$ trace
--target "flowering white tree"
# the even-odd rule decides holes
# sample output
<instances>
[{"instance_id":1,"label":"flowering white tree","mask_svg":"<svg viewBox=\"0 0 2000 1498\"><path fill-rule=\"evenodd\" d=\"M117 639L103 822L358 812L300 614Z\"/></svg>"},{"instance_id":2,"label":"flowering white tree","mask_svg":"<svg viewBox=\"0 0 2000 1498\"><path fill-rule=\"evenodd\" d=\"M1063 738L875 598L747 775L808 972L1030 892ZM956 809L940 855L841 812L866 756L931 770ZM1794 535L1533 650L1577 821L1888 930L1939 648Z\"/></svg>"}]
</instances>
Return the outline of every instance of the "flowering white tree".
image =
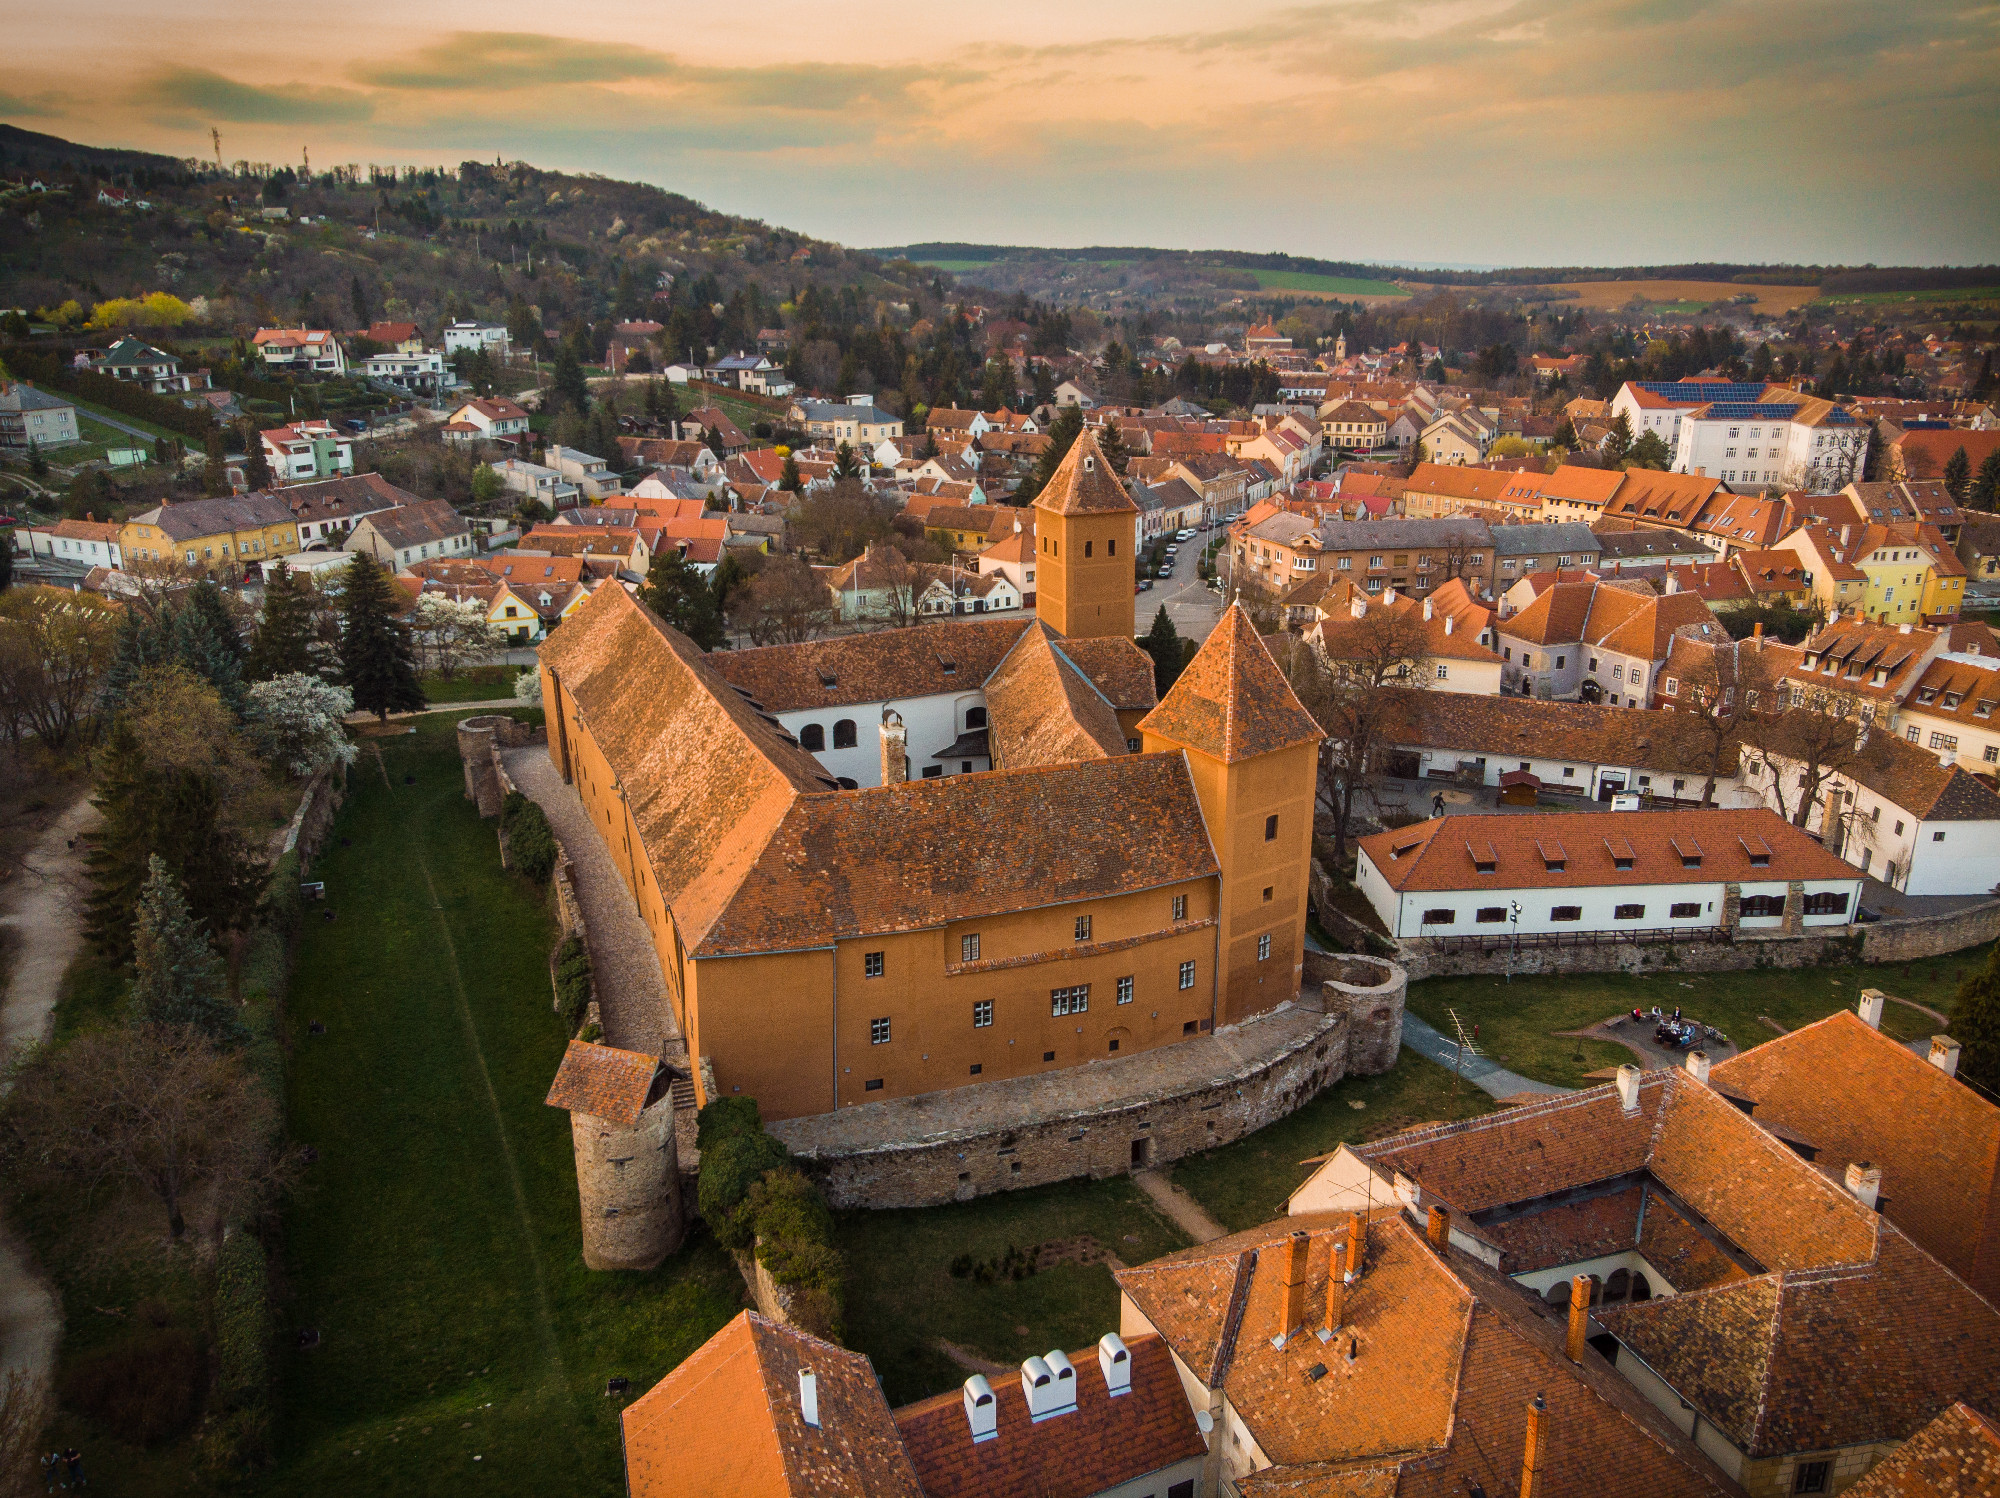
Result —
<instances>
[{"instance_id":1,"label":"flowering white tree","mask_svg":"<svg viewBox=\"0 0 2000 1498\"><path fill-rule=\"evenodd\" d=\"M259 756L296 777L305 777L331 765L352 763L358 751L347 735L344 719L353 708L352 693L344 686L333 685L307 673L292 673L250 686L244 726Z\"/></svg>"},{"instance_id":2,"label":"flowering white tree","mask_svg":"<svg viewBox=\"0 0 2000 1498\"><path fill-rule=\"evenodd\" d=\"M519 673L516 679L514 694L515 698L524 703L537 706L543 703L543 690L539 668L531 666Z\"/></svg>"},{"instance_id":3,"label":"flowering white tree","mask_svg":"<svg viewBox=\"0 0 2000 1498\"><path fill-rule=\"evenodd\" d=\"M457 600L444 593L425 593L418 598L412 611L412 636L423 665L450 680L461 667L487 658L505 645L501 633L488 623L485 604L475 599Z\"/></svg>"}]
</instances>

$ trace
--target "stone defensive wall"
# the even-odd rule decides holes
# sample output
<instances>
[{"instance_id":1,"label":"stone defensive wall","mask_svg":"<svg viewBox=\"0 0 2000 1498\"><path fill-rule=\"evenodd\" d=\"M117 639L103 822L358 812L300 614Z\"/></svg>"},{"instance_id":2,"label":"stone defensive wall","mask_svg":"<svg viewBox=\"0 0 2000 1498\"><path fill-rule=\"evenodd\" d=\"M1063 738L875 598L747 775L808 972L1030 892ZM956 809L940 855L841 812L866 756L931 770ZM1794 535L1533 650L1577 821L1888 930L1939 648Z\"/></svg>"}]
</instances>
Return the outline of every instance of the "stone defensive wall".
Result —
<instances>
[{"instance_id":1,"label":"stone defensive wall","mask_svg":"<svg viewBox=\"0 0 2000 1498\"><path fill-rule=\"evenodd\" d=\"M1166 1163L1234 1141L1290 1113L1347 1075L1378 1075L1394 1066L1401 1041L1407 974L1385 958L1308 953L1302 996L1257 1019L1133 1057L1090 1062L1045 1076L1011 1079L768 1124L837 1207L895 1208L925 1206L1084 1176L1100 1178Z\"/></svg>"}]
</instances>

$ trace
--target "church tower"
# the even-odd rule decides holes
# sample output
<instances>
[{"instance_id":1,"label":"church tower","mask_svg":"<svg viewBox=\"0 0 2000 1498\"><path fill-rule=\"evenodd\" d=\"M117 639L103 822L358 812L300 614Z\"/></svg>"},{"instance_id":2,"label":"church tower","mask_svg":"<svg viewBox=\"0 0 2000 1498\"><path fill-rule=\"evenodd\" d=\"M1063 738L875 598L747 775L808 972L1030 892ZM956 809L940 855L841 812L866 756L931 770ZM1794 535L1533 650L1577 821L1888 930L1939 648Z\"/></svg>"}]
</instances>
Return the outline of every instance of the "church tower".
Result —
<instances>
[{"instance_id":1,"label":"church tower","mask_svg":"<svg viewBox=\"0 0 2000 1498\"><path fill-rule=\"evenodd\" d=\"M1136 523L1138 509L1090 432L1082 432L1034 504L1036 514L1036 612L1043 625L1066 638L1135 637Z\"/></svg>"},{"instance_id":2,"label":"church tower","mask_svg":"<svg viewBox=\"0 0 2000 1498\"><path fill-rule=\"evenodd\" d=\"M1297 996L1302 974L1320 727L1298 700L1241 604L1233 604L1159 705L1140 723L1144 752L1183 751L1221 869L1216 1024L1233 1024Z\"/></svg>"}]
</instances>

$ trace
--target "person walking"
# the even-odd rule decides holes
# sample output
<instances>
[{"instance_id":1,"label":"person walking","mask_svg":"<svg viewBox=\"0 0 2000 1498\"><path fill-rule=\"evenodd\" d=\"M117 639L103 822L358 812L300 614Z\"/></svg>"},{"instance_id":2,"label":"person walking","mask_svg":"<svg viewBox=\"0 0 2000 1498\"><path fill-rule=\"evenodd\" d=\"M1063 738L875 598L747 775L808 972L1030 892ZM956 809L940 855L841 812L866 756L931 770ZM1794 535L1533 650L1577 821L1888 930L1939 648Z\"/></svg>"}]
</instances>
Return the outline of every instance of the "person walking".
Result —
<instances>
[{"instance_id":1,"label":"person walking","mask_svg":"<svg viewBox=\"0 0 2000 1498\"><path fill-rule=\"evenodd\" d=\"M1440 791L1433 795L1431 806L1433 817L1442 817L1445 813L1445 801Z\"/></svg>"},{"instance_id":2,"label":"person walking","mask_svg":"<svg viewBox=\"0 0 2000 1498\"><path fill-rule=\"evenodd\" d=\"M56 1491L63 1471L63 1463L61 1453L57 1451L50 1451L41 1462L45 1480L45 1492L52 1493Z\"/></svg>"},{"instance_id":3,"label":"person walking","mask_svg":"<svg viewBox=\"0 0 2000 1498\"><path fill-rule=\"evenodd\" d=\"M68 1475L67 1487L81 1487L87 1485L83 1474L81 1453L72 1446L65 1451L64 1458Z\"/></svg>"}]
</instances>

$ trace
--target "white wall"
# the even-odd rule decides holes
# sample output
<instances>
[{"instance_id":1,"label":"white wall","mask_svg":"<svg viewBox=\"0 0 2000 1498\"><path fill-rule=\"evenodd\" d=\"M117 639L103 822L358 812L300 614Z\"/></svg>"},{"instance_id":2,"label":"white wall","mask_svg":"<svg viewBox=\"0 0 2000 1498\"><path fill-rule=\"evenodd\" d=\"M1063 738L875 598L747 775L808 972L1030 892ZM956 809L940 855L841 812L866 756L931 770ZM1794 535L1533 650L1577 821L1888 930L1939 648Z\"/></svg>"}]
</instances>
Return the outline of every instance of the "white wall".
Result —
<instances>
[{"instance_id":1,"label":"white wall","mask_svg":"<svg viewBox=\"0 0 2000 1498\"><path fill-rule=\"evenodd\" d=\"M861 788L882 784L880 730L884 707L892 708L901 715L906 729L910 780L924 778L925 768L942 765L942 774L960 774L962 761L941 762L931 757L956 739L964 728L967 708L985 708L984 693L974 691L782 712L775 715L786 730L801 738L806 725L817 724L824 730L826 748L814 755L831 776L851 779ZM834 749L834 727L841 719L854 721L857 741L853 748ZM973 759L974 772L990 769L990 759Z\"/></svg>"},{"instance_id":2,"label":"white wall","mask_svg":"<svg viewBox=\"0 0 2000 1498\"><path fill-rule=\"evenodd\" d=\"M1497 755L1474 749L1419 749L1414 746L1396 746L1418 752L1422 774L1435 770L1455 770L1460 760L1483 760L1481 784L1497 787L1501 774L1527 769L1547 786L1574 790L1585 799L1596 800L1603 786L1611 783L1617 790L1652 791L1659 795L1698 800L1707 777L1699 774L1659 772L1636 766L1603 765L1581 760L1555 760L1517 753ZM1725 806L1766 804L1761 796L1731 796L1741 785L1735 776L1718 777L1714 804Z\"/></svg>"}]
</instances>

